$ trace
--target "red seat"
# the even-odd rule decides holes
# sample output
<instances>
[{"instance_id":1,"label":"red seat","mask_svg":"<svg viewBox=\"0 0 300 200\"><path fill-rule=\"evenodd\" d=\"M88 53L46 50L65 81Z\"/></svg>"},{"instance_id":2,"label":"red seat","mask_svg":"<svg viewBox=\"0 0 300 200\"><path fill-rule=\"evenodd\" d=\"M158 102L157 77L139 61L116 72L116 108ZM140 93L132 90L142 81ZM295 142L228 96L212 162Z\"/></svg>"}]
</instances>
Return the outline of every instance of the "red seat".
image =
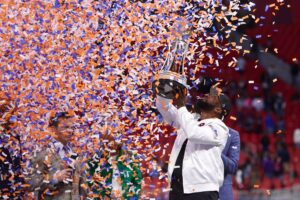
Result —
<instances>
[{"instance_id":1,"label":"red seat","mask_svg":"<svg viewBox=\"0 0 300 200\"><path fill-rule=\"evenodd\" d=\"M279 189L282 188L282 181L278 178L274 178L272 182L273 182L273 185L275 189Z\"/></svg>"},{"instance_id":2,"label":"red seat","mask_svg":"<svg viewBox=\"0 0 300 200\"><path fill-rule=\"evenodd\" d=\"M290 178L288 174L285 174L283 177L283 181L284 187L291 187L292 183L292 180L291 182Z\"/></svg>"},{"instance_id":3,"label":"red seat","mask_svg":"<svg viewBox=\"0 0 300 200\"><path fill-rule=\"evenodd\" d=\"M271 189L272 184L272 180L266 177L264 177L261 183L260 188L265 189Z\"/></svg>"},{"instance_id":4,"label":"red seat","mask_svg":"<svg viewBox=\"0 0 300 200\"><path fill-rule=\"evenodd\" d=\"M259 137L261 136L256 133L252 133L252 136L251 141L255 144L257 145L260 144L260 140L261 138Z\"/></svg>"}]
</instances>

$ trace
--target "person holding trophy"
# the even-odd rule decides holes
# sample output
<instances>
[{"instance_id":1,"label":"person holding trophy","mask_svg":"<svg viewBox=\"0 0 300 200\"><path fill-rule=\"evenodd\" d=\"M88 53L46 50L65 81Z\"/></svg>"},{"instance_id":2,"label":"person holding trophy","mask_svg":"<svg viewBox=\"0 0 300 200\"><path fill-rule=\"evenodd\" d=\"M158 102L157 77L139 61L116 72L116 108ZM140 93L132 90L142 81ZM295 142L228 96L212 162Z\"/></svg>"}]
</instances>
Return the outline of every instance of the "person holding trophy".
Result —
<instances>
[{"instance_id":1,"label":"person holding trophy","mask_svg":"<svg viewBox=\"0 0 300 200\"><path fill-rule=\"evenodd\" d=\"M156 97L156 104L157 108L163 117L165 121L177 129L177 136L173 146L169 161L168 172L170 187L169 200L217 200L219 197L219 189L223 182L224 178L224 167L221 156L227 140L229 130L222 120L229 112L231 106L229 98L218 88L212 87L209 94L202 98L198 99L193 106L195 113L191 113L186 109L187 84L187 80L184 74L184 60L185 54L188 49L188 44L186 41L186 34L184 34L174 42L165 63L162 68L157 78L152 84L152 88Z\"/></svg>"}]
</instances>

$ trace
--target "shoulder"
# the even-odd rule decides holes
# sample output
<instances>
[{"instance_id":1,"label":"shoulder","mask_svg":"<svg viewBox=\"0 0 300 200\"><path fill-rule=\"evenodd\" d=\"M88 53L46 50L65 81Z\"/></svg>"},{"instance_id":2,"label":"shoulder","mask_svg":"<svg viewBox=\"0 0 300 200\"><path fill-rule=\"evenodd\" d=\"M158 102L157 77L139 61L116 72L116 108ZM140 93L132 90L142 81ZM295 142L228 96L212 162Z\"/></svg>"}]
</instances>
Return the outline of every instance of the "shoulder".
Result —
<instances>
[{"instance_id":1,"label":"shoulder","mask_svg":"<svg viewBox=\"0 0 300 200\"><path fill-rule=\"evenodd\" d=\"M240 137L239 132L235 130L230 128L229 131L230 139L231 137L230 141L228 141L232 147L232 145L235 146L240 146Z\"/></svg>"},{"instance_id":2,"label":"shoulder","mask_svg":"<svg viewBox=\"0 0 300 200\"><path fill-rule=\"evenodd\" d=\"M229 132L230 134L239 135L239 132L236 130L232 128L229 128Z\"/></svg>"},{"instance_id":3,"label":"shoulder","mask_svg":"<svg viewBox=\"0 0 300 200\"><path fill-rule=\"evenodd\" d=\"M233 138L239 139L240 137L240 135L238 131L234 129L230 128L229 129L229 135Z\"/></svg>"},{"instance_id":4,"label":"shoulder","mask_svg":"<svg viewBox=\"0 0 300 200\"><path fill-rule=\"evenodd\" d=\"M228 134L229 130L229 129L222 120L221 120L217 118L211 118L213 119L208 119L202 120L199 122L199 126L208 126L212 128L214 130L218 131L220 133Z\"/></svg>"}]
</instances>

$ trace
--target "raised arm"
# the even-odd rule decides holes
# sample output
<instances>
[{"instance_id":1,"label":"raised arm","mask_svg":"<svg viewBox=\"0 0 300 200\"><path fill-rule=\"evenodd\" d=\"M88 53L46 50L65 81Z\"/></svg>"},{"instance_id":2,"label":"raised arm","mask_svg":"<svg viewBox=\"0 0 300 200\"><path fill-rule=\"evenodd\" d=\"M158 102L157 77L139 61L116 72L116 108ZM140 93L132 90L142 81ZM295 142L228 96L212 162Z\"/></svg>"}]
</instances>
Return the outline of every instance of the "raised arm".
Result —
<instances>
[{"instance_id":1,"label":"raised arm","mask_svg":"<svg viewBox=\"0 0 300 200\"><path fill-rule=\"evenodd\" d=\"M218 146L225 146L228 136L228 129L225 124L224 125L222 121L215 121L212 124L210 119L205 123L202 125L195 119L194 118L192 114L187 110L185 106L184 106L178 109L178 116L177 118L178 124L183 130L190 142L193 142L203 144ZM212 119L215 120L217 119Z\"/></svg>"},{"instance_id":2,"label":"raised arm","mask_svg":"<svg viewBox=\"0 0 300 200\"><path fill-rule=\"evenodd\" d=\"M171 100L164 98L158 95L157 96L156 101L156 105L158 110L162 116L165 122L166 122L172 126L176 128L179 128L179 123L178 125L177 119L178 111L176 107L171 104Z\"/></svg>"},{"instance_id":3,"label":"raised arm","mask_svg":"<svg viewBox=\"0 0 300 200\"><path fill-rule=\"evenodd\" d=\"M239 158L240 152L240 137L238 132L234 130L230 129L231 140L229 146L228 152L225 154L222 153L222 159L224 164L225 170L225 174L233 174L237 171L238 167Z\"/></svg>"}]
</instances>

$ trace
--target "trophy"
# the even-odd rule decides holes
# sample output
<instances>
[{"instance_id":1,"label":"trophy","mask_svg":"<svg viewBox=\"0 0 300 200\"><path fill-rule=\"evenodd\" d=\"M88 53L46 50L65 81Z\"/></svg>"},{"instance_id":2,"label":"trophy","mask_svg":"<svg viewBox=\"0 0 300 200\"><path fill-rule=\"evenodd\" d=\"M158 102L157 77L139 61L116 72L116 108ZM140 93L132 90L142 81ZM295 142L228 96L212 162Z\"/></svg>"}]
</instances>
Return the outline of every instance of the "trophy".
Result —
<instances>
[{"instance_id":1,"label":"trophy","mask_svg":"<svg viewBox=\"0 0 300 200\"><path fill-rule=\"evenodd\" d=\"M179 89L183 89L188 87L187 83L187 79L184 72L184 64L185 56L189 46L188 40L189 34L185 33L179 37L169 45L169 50L168 55L158 75L158 79L152 82L152 87L153 91L157 93L158 95L168 99L174 99L176 94L177 93L173 91L178 91Z\"/></svg>"}]
</instances>

